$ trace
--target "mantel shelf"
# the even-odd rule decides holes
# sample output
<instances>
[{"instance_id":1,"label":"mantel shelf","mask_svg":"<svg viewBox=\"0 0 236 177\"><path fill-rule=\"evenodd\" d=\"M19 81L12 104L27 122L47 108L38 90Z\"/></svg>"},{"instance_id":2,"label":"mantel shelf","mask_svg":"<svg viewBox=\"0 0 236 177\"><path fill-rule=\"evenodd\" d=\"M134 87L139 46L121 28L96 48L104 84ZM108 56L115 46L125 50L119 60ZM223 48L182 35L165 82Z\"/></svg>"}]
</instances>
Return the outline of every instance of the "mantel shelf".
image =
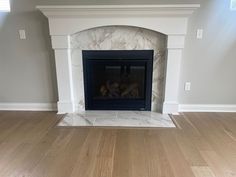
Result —
<instances>
[{"instance_id":1,"label":"mantel shelf","mask_svg":"<svg viewBox=\"0 0 236 177\"><path fill-rule=\"evenodd\" d=\"M85 5L77 6L79 5L66 6L62 6L58 5L54 6L50 5L51 6L36 6L36 8L43 12L44 15L50 18L62 17L85 16L89 17L100 16L128 16L126 17L133 16L168 16L188 16L192 14L196 9L200 7L200 4L174 4L170 5Z\"/></svg>"}]
</instances>

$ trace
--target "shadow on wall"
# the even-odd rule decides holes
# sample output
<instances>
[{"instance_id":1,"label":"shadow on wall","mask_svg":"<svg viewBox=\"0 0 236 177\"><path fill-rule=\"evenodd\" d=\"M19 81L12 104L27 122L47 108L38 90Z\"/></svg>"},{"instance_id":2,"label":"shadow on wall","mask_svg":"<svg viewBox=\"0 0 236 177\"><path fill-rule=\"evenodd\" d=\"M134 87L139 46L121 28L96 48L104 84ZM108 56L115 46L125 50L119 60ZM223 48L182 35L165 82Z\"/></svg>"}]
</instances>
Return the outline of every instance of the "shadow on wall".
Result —
<instances>
[{"instance_id":1,"label":"shadow on wall","mask_svg":"<svg viewBox=\"0 0 236 177\"><path fill-rule=\"evenodd\" d=\"M0 13L0 51L1 55L0 76L1 85L0 90L0 102L18 102L49 103L57 101L57 90L55 66L54 55L51 45L51 43L47 18L45 16L35 9L37 2L28 0L19 1L13 0L11 2L11 13ZM25 29L27 40L20 40L18 32L21 29Z\"/></svg>"},{"instance_id":2,"label":"shadow on wall","mask_svg":"<svg viewBox=\"0 0 236 177\"><path fill-rule=\"evenodd\" d=\"M205 1L202 1L200 9L190 18L187 38L186 39L186 49L185 47L182 68L181 85L183 86L180 91L180 99L182 104L236 104L236 94L234 90L236 89L235 71L236 59L235 60L236 52L236 19L236 11L232 11L230 7L231 3L231 0L209 0ZM184 86L184 82L192 81L192 88L190 92L185 92L183 88ZM196 39L196 33L197 29L203 29L204 31L202 40Z\"/></svg>"},{"instance_id":3,"label":"shadow on wall","mask_svg":"<svg viewBox=\"0 0 236 177\"><path fill-rule=\"evenodd\" d=\"M4 23L5 22L8 15L8 13L6 12L0 12L0 32L2 28Z\"/></svg>"},{"instance_id":4,"label":"shadow on wall","mask_svg":"<svg viewBox=\"0 0 236 177\"><path fill-rule=\"evenodd\" d=\"M205 21L203 25L205 26L206 34L209 37L206 39L212 39L208 41L208 42L212 45L208 46L208 52L212 54L213 55L212 57L218 56L217 57L221 58L235 45L236 39L236 11L231 10L231 0L210 0L207 6L211 8L208 9L208 15L205 16Z\"/></svg>"}]
</instances>

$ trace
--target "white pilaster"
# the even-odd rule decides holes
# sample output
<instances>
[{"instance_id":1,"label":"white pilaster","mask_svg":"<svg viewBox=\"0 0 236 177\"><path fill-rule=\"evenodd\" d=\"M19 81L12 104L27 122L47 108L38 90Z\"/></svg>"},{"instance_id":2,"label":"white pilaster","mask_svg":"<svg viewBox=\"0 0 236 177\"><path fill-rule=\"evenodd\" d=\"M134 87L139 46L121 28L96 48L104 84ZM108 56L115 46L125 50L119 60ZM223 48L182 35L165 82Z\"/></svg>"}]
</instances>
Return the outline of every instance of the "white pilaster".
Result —
<instances>
[{"instance_id":1,"label":"white pilaster","mask_svg":"<svg viewBox=\"0 0 236 177\"><path fill-rule=\"evenodd\" d=\"M167 66L166 76L165 95L163 107L163 113L168 114L173 114L178 113L178 104L179 106L178 99L179 79L180 75L180 68L182 56L182 49L184 48L184 44L185 38L183 35L172 35L174 36L169 35L168 38L168 44L167 49L168 47Z\"/></svg>"},{"instance_id":2,"label":"white pilaster","mask_svg":"<svg viewBox=\"0 0 236 177\"><path fill-rule=\"evenodd\" d=\"M74 112L74 103L73 88L72 75L72 71L70 45L70 37L68 36L52 36L52 46L55 52L56 69L57 77L58 92L59 98L57 105L58 109L58 114L69 113Z\"/></svg>"}]
</instances>

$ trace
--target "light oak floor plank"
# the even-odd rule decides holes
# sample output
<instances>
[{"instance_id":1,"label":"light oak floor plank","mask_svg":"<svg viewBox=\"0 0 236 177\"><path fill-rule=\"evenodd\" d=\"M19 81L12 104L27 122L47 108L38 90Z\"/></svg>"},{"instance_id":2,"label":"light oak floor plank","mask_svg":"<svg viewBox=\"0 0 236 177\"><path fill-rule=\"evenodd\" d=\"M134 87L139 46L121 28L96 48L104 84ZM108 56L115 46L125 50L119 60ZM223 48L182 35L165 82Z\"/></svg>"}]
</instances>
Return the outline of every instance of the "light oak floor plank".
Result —
<instances>
[{"instance_id":1,"label":"light oak floor plank","mask_svg":"<svg viewBox=\"0 0 236 177\"><path fill-rule=\"evenodd\" d=\"M112 128L74 127L57 127L56 125L62 117L53 112L16 112L0 111L0 176L3 177L236 177L236 113L182 113L177 116L172 116L178 128L159 128L145 129L127 128L123 129L116 127Z\"/></svg>"}]
</instances>

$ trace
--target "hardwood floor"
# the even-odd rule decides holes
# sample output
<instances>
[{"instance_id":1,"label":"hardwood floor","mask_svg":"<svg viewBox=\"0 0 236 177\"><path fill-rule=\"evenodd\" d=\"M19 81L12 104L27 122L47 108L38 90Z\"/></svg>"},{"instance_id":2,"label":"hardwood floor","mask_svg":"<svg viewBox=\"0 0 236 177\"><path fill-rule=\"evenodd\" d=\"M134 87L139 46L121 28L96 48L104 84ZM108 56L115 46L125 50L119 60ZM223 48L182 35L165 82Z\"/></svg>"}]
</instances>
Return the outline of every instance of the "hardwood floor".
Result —
<instances>
[{"instance_id":1,"label":"hardwood floor","mask_svg":"<svg viewBox=\"0 0 236 177\"><path fill-rule=\"evenodd\" d=\"M236 176L236 113L185 113L178 116L174 116L173 119L179 128L141 129L123 129L101 128L71 128L55 127L61 117L52 112L0 112L0 177L232 177Z\"/></svg>"}]
</instances>

